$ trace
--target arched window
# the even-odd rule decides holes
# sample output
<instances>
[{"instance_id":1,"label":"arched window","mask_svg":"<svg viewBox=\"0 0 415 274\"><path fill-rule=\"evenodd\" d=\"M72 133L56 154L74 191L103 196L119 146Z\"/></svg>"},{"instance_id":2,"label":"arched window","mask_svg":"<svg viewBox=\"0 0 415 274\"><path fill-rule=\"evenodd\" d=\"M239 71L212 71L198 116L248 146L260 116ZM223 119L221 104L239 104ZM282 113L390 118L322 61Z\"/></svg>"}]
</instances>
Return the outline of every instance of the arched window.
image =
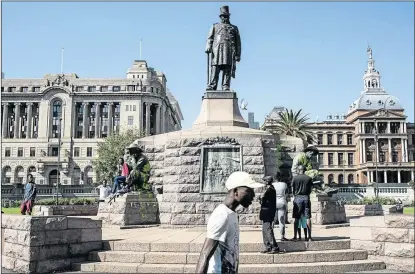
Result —
<instances>
[{"instance_id":1,"label":"arched window","mask_svg":"<svg viewBox=\"0 0 415 274\"><path fill-rule=\"evenodd\" d=\"M339 184L343 184L344 182L344 178L343 174L339 174L338 177L338 182Z\"/></svg>"},{"instance_id":2,"label":"arched window","mask_svg":"<svg viewBox=\"0 0 415 274\"><path fill-rule=\"evenodd\" d=\"M15 183L23 184L25 175L24 172L24 168L22 166L18 166L17 168L16 166L15 175Z\"/></svg>"},{"instance_id":3,"label":"arched window","mask_svg":"<svg viewBox=\"0 0 415 274\"><path fill-rule=\"evenodd\" d=\"M10 166L6 166L3 168L3 172L2 177L4 181L4 184L11 184L11 180L12 174L11 168Z\"/></svg>"},{"instance_id":4,"label":"arched window","mask_svg":"<svg viewBox=\"0 0 415 274\"><path fill-rule=\"evenodd\" d=\"M93 168L90 166L89 166L85 168L84 176L85 178L84 177L84 182L87 184L93 184Z\"/></svg>"},{"instance_id":5,"label":"arched window","mask_svg":"<svg viewBox=\"0 0 415 274\"><path fill-rule=\"evenodd\" d=\"M328 177L328 182L329 184L333 182L334 178L334 175L333 174L329 174Z\"/></svg>"},{"instance_id":6,"label":"arched window","mask_svg":"<svg viewBox=\"0 0 415 274\"><path fill-rule=\"evenodd\" d=\"M354 175L353 174L349 174L348 177L348 184L353 184L354 182Z\"/></svg>"},{"instance_id":7,"label":"arched window","mask_svg":"<svg viewBox=\"0 0 415 274\"><path fill-rule=\"evenodd\" d=\"M57 183L60 182L60 174L58 174L58 170L56 169L52 170L49 174L49 185L56 186Z\"/></svg>"},{"instance_id":8,"label":"arched window","mask_svg":"<svg viewBox=\"0 0 415 274\"><path fill-rule=\"evenodd\" d=\"M60 120L62 116L62 101L58 100L57 100L53 102L52 107L52 138L59 138L59 136L61 129L61 122Z\"/></svg>"},{"instance_id":9,"label":"arched window","mask_svg":"<svg viewBox=\"0 0 415 274\"><path fill-rule=\"evenodd\" d=\"M79 185L81 181L81 170L77 165L75 168L74 166L73 173L74 185Z\"/></svg>"},{"instance_id":10,"label":"arched window","mask_svg":"<svg viewBox=\"0 0 415 274\"><path fill-rule=\"evenodd\" d=\"M151 86L150 91L153 92L154 90L153 86L152 88Z\"/></svg>"}]
</instances>

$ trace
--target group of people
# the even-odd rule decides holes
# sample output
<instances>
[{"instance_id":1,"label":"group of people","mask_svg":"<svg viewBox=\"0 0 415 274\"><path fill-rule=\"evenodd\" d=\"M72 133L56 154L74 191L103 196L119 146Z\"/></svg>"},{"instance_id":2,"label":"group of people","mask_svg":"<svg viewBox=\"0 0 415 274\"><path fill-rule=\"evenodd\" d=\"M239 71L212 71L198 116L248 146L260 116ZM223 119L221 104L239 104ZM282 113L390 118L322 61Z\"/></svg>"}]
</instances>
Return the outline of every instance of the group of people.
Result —
<instances>
[{"instance_id":1,"label":"group of people","mask_svg":"<svg viewBox=\"0 0 415 274\"><path fill-rule=\"evenodd\" d=\"M239 226L237 213L235 212L236 208L240 205L247 208L251 205L255 197L255 189L264 187L264 184L255 182L248 173L242 171L238 171L231 174L225 183L228 193L223 203L216 207L210 216L207 225L207 229L206 238L200 254L196 269L196 273L223 273L234 274L238 273L239 261ZM267 184L267 188L262 198L259 199L261 204L260 218L263 223L263 237L265 248L262 252L272 254L280 251L273 232L273 224L278 222L282 241L289 241L285 236L285 225L287 221L288 195L290 187L277 175L276 180L269 176L263 178ZM313 179L305 174L306 168L303 164L296 166L297 171L292 181L292 194L294 195L292 216L294 219L294 236L291 240L297 241L301 239L301 229L304 229L305 240L312 241L311 218L311 207L310 196L313 186Z\"/></svg>"},{"instance_id":2,"label":"group of people","mask_svg":"<svg viewBox=\"0 0 415 274\"><path fill-rule=\"evenodd\" d=\"M290 187L282 181L278 173L275 182L272 176L264 176L264 180L267 184L267 188L262 198L260 198L261 207L260 214L260 219L263 223L262 228L264 247L263 253L275 253L279 252L279 248L274 236L273 225L278 224L281 237L281 241L288 241L285 234L285 226L287 222ZM307 241L312 241L311 232L311 207L310 196L313 186L313 182L311 177L305 175L305 167L301 165L297 166L298 174L293 178L291 186L294 198L293 203L292 217L294 220L294 236L291 240L295 241L302 240L301 232L302 228L304 232L304 239Z\"/></svg>"}]
</instances>

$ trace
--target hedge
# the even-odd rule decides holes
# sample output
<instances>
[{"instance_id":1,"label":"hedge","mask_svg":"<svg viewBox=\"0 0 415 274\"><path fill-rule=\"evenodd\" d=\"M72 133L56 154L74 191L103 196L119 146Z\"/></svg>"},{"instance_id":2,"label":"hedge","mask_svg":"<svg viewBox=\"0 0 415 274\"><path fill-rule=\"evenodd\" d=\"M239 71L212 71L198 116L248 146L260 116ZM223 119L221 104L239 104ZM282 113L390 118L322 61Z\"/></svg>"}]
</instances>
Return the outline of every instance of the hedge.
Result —
<instances>
[{"instance_id":1,"label":"hedge","mask_svg":"<svg viewBox=\"0 0 415 274\"><path fill-rule=\"evenodd\" d=\"M97 198L59 198L58 201L58 205L87 205L99 203ZM52 198L48 199L35 200L35 205L56 205L56 199ZM10 201L10 207L20 207L20 205L22 201Z\"/></svg>"}]
</instances>

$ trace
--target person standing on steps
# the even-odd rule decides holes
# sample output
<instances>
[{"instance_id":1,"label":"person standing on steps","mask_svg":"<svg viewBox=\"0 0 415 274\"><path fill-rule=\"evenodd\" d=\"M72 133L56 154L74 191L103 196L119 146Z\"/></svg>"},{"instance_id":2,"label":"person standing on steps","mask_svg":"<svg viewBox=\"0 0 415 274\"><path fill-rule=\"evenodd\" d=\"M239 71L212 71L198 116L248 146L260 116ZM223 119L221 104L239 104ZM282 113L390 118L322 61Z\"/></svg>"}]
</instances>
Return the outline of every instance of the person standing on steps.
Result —
<instances>
[{"instance_id":1,"label":"person standing on steps","mask_svg":"<svg viewBox=\"0 0 415 274\"><path fill-rule=\"evenodd\" d=\"M234 274L238 273L239 259L239 229L238 216L235 210L240 205L247 208L251 205L255 195L254 189L264 187L263 184L255 182L248 173L242 171L238 171L231 174L226 181L225 185L228 191L228 193L223 203L217 206L209 218L207 225L207 229L206 238L200 254L196 269L196 273L203 274L209 273Z\"/></svg>"},{"instance_id":2,"label":"person standing on steps","mask_svg":"<svg viewBox=\"0 0 415 274\"><path fill-rule=\"evenodd\" d=\"M313 182L311 177L305 175L305 168L303 165L299 165L297 168L299 174L293 178L292 185L294 198L293 207L292 217L295 219L294 224L294 236L293 240L296 241L297 239L297 234L299 225L302 215L307 219L308 240L312 242L311 231L311 208L310 195L312 191L313 186Z\"/></svg>"},{"instance_id":3,"label":"person standing on steps","mask_svg":"<svg viewBox=\"0 0 415 274\"><path fill-rule=\"evenodd\" d=\"M278 222L281 237L281 241L287 241L287 238L285 236L285 227L288 209L287 196L288 192L288 188L286 183L281 181L278 177L279 173L277 173L277 181L273 183L272 184L275 190L276 196L276 208L275 221L276 225Z\"/></svg>"},{"instance_id":4,"label":"person standing on steps","mask_svg":"<svg viewBox=\"0 0 415 274\"><path fill-rule=\"evenodd\" d=\"M261 200L260 197L260 202L261 206L259 219L263 222L262 227L263 242L266 248L260 253L277 253L279 250L278 244L276 242L272 225L274 221L275 217L276 209L276 193L275 189L273 185L273 180L272 176L266 176L262 179L267 183L267 188Z\"/></svg>"}]
</instances>

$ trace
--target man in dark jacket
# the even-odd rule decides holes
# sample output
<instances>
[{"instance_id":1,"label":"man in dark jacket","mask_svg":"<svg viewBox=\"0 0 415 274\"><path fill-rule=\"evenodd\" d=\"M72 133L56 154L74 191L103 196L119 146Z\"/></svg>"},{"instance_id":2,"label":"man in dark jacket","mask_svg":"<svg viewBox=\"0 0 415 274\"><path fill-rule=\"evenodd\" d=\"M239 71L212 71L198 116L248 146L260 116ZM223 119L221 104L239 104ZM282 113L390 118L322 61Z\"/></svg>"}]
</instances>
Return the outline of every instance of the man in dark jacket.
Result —
<instances>
[{"instance_id":1,"label":"man in dark jacket","mask_svg":"<svg viewBox=\"0 0 415 274\"><path fill-rule=\"evenodd\" d=\"M263 196L260 200L261 207L260 212L260 220L262 220L263 224L262 226L263 240L265 248L261 253L277 253L279 250L278 244L276 242L273 230L272 224L274 220L276 211L276 192L274 187L272 184L274 179L270 176L267 176L262 179L267 183L267 189Z\"/></svg>"}]
</instances>

